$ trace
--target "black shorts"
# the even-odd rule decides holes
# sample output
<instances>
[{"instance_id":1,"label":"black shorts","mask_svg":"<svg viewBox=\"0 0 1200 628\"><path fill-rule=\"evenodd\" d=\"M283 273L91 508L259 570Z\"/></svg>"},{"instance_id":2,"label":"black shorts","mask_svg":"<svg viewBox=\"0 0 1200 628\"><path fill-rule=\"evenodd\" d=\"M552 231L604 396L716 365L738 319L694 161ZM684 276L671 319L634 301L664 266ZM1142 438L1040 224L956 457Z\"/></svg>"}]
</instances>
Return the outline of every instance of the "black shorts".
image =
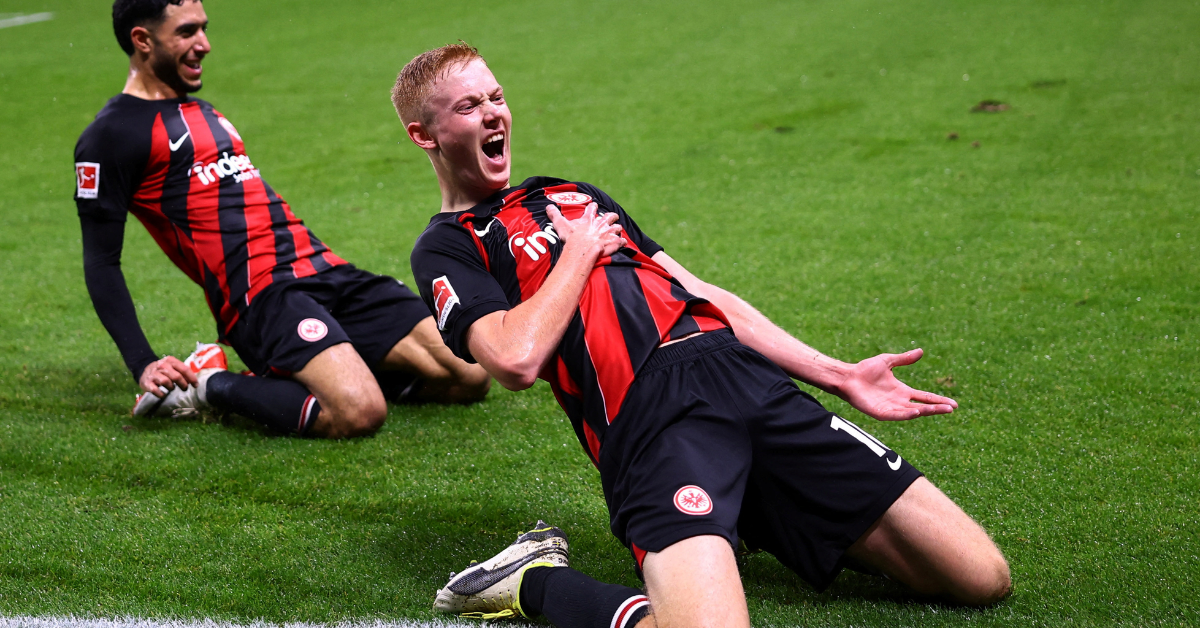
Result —
<instances>
[{"instance_id":1,"label":"black shorts","mask_svg":"<svg viewBox=\"0 0 1200 628\"><path fill-rule=\"evenodd\" d=\"M599 466L614 534L632 551L640 566L645 553L660 551L677 542L697 535L719 535L735 545L740 537L751 547L765 549L819 590L828 586L841 570L844 553L922 473L870 435L832 413L803 391L776 365L757 352L739 343L732 333L723 329L658 349L639 372L601 446Z\"/></svg>"},{"instance_id":2,"label":"black shorts","mask_svg":"<svg viewBox=\"0 0 1200 628\"><path fill-rule=\"evenodd\" d=\"M288 376L301 369L320 352L334 345L349 341L372 370L385 358L394 345L410 333L419 321L431 315L420 298L396 279L364 271L346 263L313 276L272 284L255 297L246 313L234 326L226 337L249 369L258 375Z\"/></svg>"}]
</instances>

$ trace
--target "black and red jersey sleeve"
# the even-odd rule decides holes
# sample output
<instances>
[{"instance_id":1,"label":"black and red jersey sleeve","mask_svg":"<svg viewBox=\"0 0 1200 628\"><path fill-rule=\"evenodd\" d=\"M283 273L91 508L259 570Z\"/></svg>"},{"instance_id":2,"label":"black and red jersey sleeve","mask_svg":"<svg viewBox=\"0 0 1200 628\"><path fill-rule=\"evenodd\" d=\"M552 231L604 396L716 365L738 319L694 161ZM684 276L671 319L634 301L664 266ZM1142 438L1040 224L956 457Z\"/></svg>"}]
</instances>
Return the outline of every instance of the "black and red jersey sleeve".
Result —
<instances>
[{"instance_id":1,"label":"black and red jersey sleeve","mask_svg":"<svg viewBox=\"0 0 1200 628\"><path fill-rule=\"evenodd\" d=\"M651 257L656 253L665 249L644 233L628 213L615 201L603 191L589 184L583 183L577 183L579 190L592 196L600 206L615 212L619 215L618 221L621 225L626 235L626 239L633 243L646 257Z\"/></svg>"},{"instance_id":2,"label":"black and red jersey sleeve","mask_svg":"<svg viewBox=\"0 0 1200 628\"><path fill-rule=\"evenodd\" d=\"M142 179L149 156L151 140L151 125L149 121L135 120L133 116L106 107L80 137L75 148L75 199L79 215L107 221L124 221L132 199Z\"/></svg>"},{"instance_id":3,"label":"black and red jersey sleeve","mask_svg":"<svg viewBox=\"0 0 1200 628\"><path fill-rule=\"evenodd\" d=\"M469 233L448 215L437 215L428 229L418 239L410 257L411 267L421 295L433 316L444 341L454 354L470 363L475 363L466 342L466 333L471 325L487 314L512 309L502 287L487 269L485 262Z\"/></svg>"}]
</instances>

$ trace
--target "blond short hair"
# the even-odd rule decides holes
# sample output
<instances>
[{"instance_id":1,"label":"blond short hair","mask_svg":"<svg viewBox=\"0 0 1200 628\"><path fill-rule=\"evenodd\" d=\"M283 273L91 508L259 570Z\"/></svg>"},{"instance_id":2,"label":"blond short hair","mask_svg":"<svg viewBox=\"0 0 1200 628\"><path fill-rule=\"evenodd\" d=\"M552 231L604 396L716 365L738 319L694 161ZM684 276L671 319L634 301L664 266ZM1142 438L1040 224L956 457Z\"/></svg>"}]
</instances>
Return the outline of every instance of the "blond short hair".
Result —
<instances>
[{"instance_id":1,"label":"blond short hair","mask_svg":"<svg viewBox=\"0 0 1200 628\"><path fill-rule=\"evenodd\" d=\"M461 67L477 59L486 62L475 47L462 43L448 45L422 53L406 64L397 77L391 92L392 103L402 122L408 124L414 121L427 122L424 109L430 92L435 83L446 75L450 70Z\"/></svg>"}]
</instances>

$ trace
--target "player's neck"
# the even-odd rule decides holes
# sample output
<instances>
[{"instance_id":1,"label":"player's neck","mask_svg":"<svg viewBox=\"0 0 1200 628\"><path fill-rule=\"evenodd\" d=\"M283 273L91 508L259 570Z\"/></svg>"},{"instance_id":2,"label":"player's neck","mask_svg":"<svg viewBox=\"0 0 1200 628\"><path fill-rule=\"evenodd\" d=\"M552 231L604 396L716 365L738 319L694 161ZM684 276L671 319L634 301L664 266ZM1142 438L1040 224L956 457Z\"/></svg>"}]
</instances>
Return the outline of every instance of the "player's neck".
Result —
<instances>
[{"instance_id":1,"label":"player's neck","mask_svg":"<svg viewBox=\"0 0 1200 628\"><path fill-rule=\"evenodd\" d=\"M122 93L146 100L162 100L180 98L181 94L164 82L159 79L145 63L140 63L135 59L131 59L128 77Z\"/></svg>"},{"instance_id":2,"label":"player's neck","mask_svg":"<svg viewBox=\"0 0 1200 628\"><path fill-rule=\"evenodd\" d=\"M442 199L441 212L456 212L468 210L493 194L496 190L483 189L467 185L446 173L437 172ZM507 183L499 189L505 189L509 187Z\"/></svg>"}]
</instances>

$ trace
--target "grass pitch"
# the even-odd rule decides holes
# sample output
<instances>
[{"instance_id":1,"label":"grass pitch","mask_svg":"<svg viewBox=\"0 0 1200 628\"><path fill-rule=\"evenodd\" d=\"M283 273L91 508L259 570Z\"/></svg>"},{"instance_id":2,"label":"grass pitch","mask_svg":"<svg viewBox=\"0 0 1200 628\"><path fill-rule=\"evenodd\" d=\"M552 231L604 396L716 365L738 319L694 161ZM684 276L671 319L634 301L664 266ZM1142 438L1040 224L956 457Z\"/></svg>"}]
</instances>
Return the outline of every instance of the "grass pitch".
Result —
<instances>
[{"instance_id":1,"label":"grass pitch","mask_svg":"<svg viewBox=\"0 0 1200 628\"><path fill-rule=\"evenodd\" d=\"M480 47L507 90L514 113L515 177L548 174L591 181L613 194L672 255L702 277L738 292L807 342L845 360L922 345L928 356L902 375L908 383L957 397L962 407L954 415L886 425L848 414L919 467L991 532L1011 562L1016 593L994 609L968 611L915 601L896 585L847 572L827 592L816 594L767 555L753 556L743 572L756 625L1195 625L1200 623L1200 469L1198 199L1200 184L1200 6L1186 2L914 2L599 3L528 1L501 4L390 2L208 3L213 45L202 93L237 125L263 175L334 250L360 266L409 280L408 251L439 201L434 177L421 151L407 144L386 97L397 70L419 51L462 38ZM127 417L135 387L93 312L83 284L71 165L73 141L123 81L126 62L112 38L107 3L40 0L3 11L55 12L55 20L0 30L0 563L0 614L326 622L432 618L430 599L449 571L492 554L540 516L569 531L576 566L602 579L637 584L628 555L611 537L597 478L544 384L519 395L496 389L484 403L467 408L397 407L376 438L334 443L273 436L254 427ZM123 267L155 350L181 355L215 333L200 291L168 263L140 225L129 222ZM970 113L984 99L1006 103L1006 111Z\"/></svg>"}]
</instances>

